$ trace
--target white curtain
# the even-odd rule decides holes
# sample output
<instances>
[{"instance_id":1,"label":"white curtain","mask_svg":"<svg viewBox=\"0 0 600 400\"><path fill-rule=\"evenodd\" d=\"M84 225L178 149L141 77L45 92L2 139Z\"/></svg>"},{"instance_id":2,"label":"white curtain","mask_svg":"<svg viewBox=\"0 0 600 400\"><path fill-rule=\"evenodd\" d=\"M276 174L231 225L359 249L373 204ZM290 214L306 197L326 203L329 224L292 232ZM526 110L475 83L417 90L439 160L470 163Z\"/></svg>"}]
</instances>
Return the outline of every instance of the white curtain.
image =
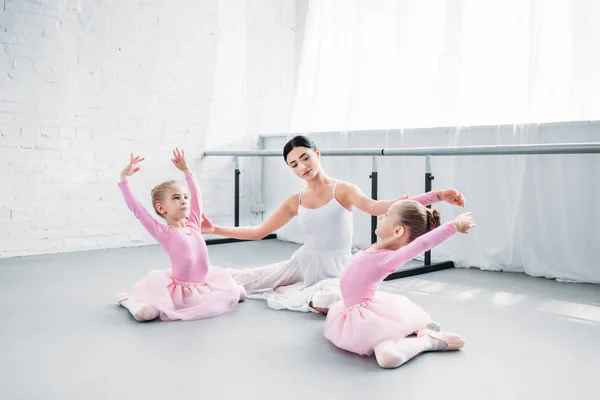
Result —
<instances>
[{"instance_id":1,"label":"white curtain","mask_svg":"<svg viewBox=\"0 0 600 400\"><path fill-rule=\"evenodd\" d=\"M306 25L291 131L298 133L349 130L403 128L435 126L465 126L597 119L600 113L600 2L588 0L330 0L310 2Z\"/></svg>"},{"instance_id":2,"label":"white curtain","mask_svg":"<svg viewBox=\"0 0 600 400\"><path fill-rule=\"evenodd\" d=\"M384 146L397 147L597 141L600 125L593 123L553 125L548 122L600 120L600 2L557 0L331 0L310 1L290 132L318 136L314 132L342 132L333 143L327 139L327 147L359 147ZM433 253L441 259L453 259L460 265L496 270L523 271L529 275L600 284L600 270L594 267L600 257L600 232L596 227L600 212L596 205L600 189L593 172L598 170L600 156L540 156L451 157L434 159L435 188L455 187L465 192L478 226L468 237L446 242ZM422 191L423 160L391 158L381 161L380 174L381 198ZM370 163L348 159L329 163L329 174L352 181L368 172ZM441 206L446 220L461 211ZM354 241L364 246L368 237L358 232ZM443 129L413 129L442 126L454 127ZM370 130L372 139L363 137Z\"/></svg>"}]
</instances>

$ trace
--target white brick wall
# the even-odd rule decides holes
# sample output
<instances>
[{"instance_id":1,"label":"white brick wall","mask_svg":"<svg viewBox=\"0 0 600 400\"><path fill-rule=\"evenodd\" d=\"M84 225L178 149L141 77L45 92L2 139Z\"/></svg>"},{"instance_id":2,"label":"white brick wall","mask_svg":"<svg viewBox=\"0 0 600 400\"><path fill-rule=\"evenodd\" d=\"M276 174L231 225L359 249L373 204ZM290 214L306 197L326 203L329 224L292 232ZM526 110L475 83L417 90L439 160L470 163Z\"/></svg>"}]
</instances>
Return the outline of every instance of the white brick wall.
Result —
<instances>
[{"instance_id":1,"label":"white brick wall","mask_svg":"<svg viewBox=\"0 0 600 400\"><path fill-rule=\"evenodd\" d=\"M132 180L139 196L148 208L150 187L163 180L182 177L169 161L170 151L176 146L184 147L200 179L207 212L217 223L233 222L233 175L231 159L198 159L205 147L255 147L258 133L287 132L293 99L296 63L295 2L283 0L189 0L176 2L165 0L60 0L50 1L0 0L0 258L6 257L155 243L126 208L116 184L130 151L146 156L145 169ZM259 201L261 162L244 161L241 222L255 224L261 217L250 213L251 201Z\"/></svg>"}]
</instances>

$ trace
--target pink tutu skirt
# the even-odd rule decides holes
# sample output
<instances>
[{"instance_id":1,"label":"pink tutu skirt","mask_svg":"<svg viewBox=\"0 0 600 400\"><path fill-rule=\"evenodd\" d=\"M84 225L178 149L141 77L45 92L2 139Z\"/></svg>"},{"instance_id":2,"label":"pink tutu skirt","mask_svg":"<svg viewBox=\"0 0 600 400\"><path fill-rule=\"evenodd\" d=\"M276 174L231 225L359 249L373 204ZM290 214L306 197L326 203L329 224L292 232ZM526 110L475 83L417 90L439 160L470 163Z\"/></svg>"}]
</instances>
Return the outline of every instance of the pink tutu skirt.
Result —
<instances>
[{"instance_id":1,"label":"pink tutu skirt","mask_svg":"<svg viewBox=\"0 0 600 400\"><path fill-rule=\"evenodd\" d=\"M236 307L244 290L242 286L238 285L223 268L215 267L210 267L208 274L204 282L198 283L185 282L177 280L172 274L170 270L158 270L152 271L146 276L134 285L129 295L142 302L153 306L160 311L159 318L164 321L181 320L193 320L218 316L231 311Z\"/></svg>"},{"instance_id":2,"label":"pink tutu skirt","mask_svg":"<svg viewBox=\"0 0 600 400\"><path fill-rule=\"evenodd\" d=\"M387 340L392 340L396 341L404 338L425 327L431 320L430 315L404 296L378 291L373 300L360 303L347 308L342 301L337 302L330 307L326 320L324 330L324 336L335 345L340 348L361 355L370 355L377 344Z\"/></svg>"}]
</instances>

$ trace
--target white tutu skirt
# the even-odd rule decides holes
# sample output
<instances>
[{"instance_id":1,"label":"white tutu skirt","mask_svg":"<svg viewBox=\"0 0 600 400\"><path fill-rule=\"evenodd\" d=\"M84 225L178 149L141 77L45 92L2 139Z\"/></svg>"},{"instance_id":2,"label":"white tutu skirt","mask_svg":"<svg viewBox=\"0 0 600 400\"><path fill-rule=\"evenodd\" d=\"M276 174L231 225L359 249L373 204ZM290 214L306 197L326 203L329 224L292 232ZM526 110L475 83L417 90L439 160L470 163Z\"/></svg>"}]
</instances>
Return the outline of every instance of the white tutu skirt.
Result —
<instances>
[{"instance_id":1,"label":"white tutu skirt","mask_svg":"<svg viewBox=\"0 0 600 400\"><path fill-rule=\"evenodd\" d=\"M273 309L288 310L304 312L317 312L308 305L312 300L313 306L325 308L340 300L339 279L343 273L351 257L351 249L333 252L313 252L302 245L292 256L289 260L262 267L239 270L231 269L227 270L238 284L242 285L246 291L248 298L267 300L268 306Z\"/></svg>"}]
</instances>

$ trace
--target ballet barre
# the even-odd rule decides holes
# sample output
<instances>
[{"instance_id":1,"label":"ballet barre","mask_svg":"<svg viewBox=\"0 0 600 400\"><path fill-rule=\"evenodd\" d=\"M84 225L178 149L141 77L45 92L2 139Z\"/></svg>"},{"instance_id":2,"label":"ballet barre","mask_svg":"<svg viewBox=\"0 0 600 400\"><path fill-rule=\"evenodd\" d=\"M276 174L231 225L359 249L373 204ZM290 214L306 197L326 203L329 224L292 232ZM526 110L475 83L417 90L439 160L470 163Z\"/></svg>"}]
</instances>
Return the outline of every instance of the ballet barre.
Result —
<instances>
[{"instance_id":1,"label":"ballet barre","mask_svg":"<svg viewBox=\"0 0 600 400\"><path fill-rule=\"evenodd\" d=\"M438 147L425 148L421 147L409 148L366 148L344 149L326 149L320 150L321 156L372 156L372 166L370 175L371 183L371 199L378 200L378 182L377 157L388 156L425 156L425 192L431 191L433 177L431 165L431 158L440 156L525 155L592 154L600 153L600 142L588 142L586 143L563 143L541 144L507 145ZM239 177L241 173L239 166L239 157L283 157L282 150L257 150L225 151L216 150L203 152L203 157L233 157L234 163L234 225L239 227ZM431 250L425 253L423 266L393 273L384 280L390 280L427 273L454 268L452 260L431 264ZM373 244L376 240L375 230L377 225L377 217L371 216L371 241ZM241 241L236 239L214 239L207 240L207 244L214 244L236 242ZM269 239L276 238L276 235L272 234L264 238Z\"/></svg>"}]
</instances>

